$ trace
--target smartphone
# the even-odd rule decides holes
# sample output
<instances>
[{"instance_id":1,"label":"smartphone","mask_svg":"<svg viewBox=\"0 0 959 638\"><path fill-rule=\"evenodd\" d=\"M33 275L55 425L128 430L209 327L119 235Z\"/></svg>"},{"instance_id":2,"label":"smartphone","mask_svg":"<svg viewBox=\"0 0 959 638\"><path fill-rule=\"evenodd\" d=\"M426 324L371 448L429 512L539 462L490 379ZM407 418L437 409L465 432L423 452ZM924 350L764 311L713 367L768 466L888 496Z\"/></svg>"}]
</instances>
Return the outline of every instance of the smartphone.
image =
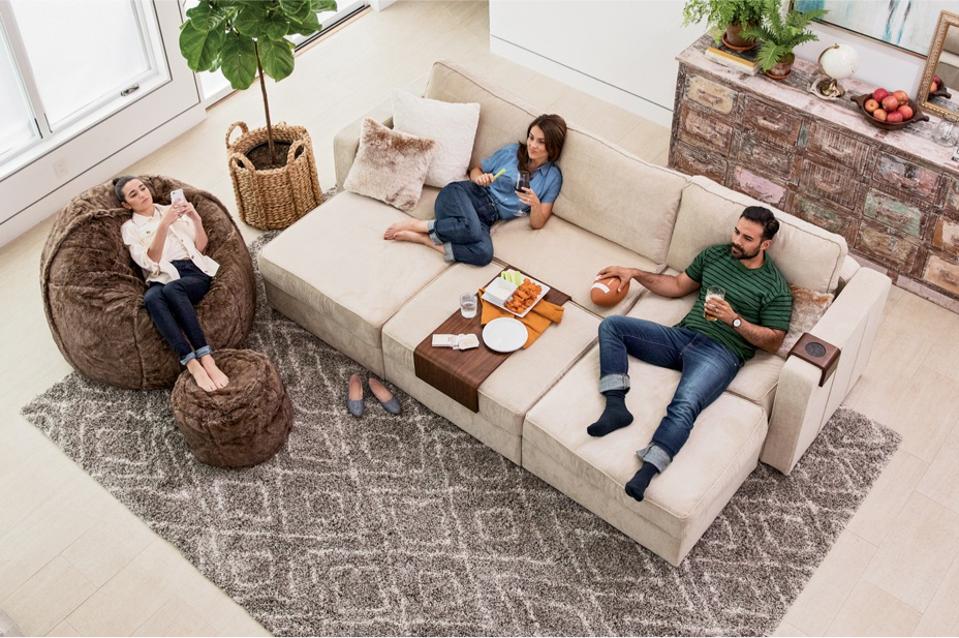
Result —
<instances>
[{"instance_id":1,"label":"smartphone","mask_svg":"<svg viewBox=\"0 0 959 638\"><path fill-rule=\"evenodd\" d=\"M183 189L176 189L170 192L170 196L171 204L184 203L186 202L186 200Z\"/></svg>"}]
</instances>

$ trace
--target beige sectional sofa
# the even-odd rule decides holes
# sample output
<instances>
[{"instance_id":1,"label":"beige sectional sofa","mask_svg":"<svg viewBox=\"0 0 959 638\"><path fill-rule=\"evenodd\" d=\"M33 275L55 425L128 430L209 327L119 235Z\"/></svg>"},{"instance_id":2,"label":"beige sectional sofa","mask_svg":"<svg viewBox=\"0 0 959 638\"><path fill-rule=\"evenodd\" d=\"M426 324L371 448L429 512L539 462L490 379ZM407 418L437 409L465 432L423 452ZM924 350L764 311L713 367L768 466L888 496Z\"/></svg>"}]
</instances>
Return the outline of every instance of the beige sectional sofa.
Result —
<instances>
[{"instance_id":1,"label":"beige sectional sofa","mask_svg":"<svg viewBox=\"0 0 959 638\"><path fill-rule=\"evenodd\" d=\"M600 439L589 437L584 429L603 409L598 390L597 327L604 316L617 313L673 324L692 306L693 297L670 300L652 295L634 283L628 296L613 310L592 305L587 292L595 272L608 264L628 265L659 272L681 272L701 248L726 241L743 206L760 203L702 177L692 177L644 162L572 121L560 163L565 184L547 226L534 232L523 218L493 227L495 262L483 268L444 262L440 253L412 244L383 241L382 230L405 214L382 203L347 192L339 194L289 228L262 250L259 259L271 305L324 340L390 381L491 448L533 472L673 564L682 560L760 460L788 474L857 380L869 356L890 285L887 277L859 266L848 256L844 239L778 210L782 228L770 253L790 283L838 296L811 332L843 349L838 369L821 388L819 369L793 356L787 360L761 352L744 366L727 391L700 416L689 440L666 473L652 483L642 504L625 495L623 486L640 465L634 451L645 445L665 412L679 374L631 359L632 388L626 403L636 417L634 424ZM506 262L572 295L561 325L551 327L532 348L515 353L480 386L479 412L472 412L416 377L413 362L414 347L457 307L458 296L491 280ZM478 73L446 62L435 63L425 95L430 98L482 104L473 163L519 135L544 106L529 106ZM342 184L358 145L359 121L336 136L335 153L338 184ZM436 190L427 188L414 216L431 219ZM381 107L374 116L390 125L389 112Z\"/></svg>"}]
</instances>

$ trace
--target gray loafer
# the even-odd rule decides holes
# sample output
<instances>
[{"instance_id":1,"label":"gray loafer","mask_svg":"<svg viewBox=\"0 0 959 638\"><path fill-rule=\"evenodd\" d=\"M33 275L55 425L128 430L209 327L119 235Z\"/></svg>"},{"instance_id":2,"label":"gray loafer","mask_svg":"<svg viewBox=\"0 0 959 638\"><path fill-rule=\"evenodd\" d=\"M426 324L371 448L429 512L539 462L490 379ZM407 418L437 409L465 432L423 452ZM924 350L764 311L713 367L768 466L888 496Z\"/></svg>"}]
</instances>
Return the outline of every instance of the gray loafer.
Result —
<instances>
[{"instance_id":1,"label":"gray loafer","mask_svg":"<svg viewBox=\"0 0 959 638\"><path fill-rule=\"evenodd\" d=\"M385 402L380 402L384 409L390 414L397 415L401 413L401 407L399 402L395 397Z\"/></svg>"},{"instance_id":2,"label":"gray loafer","mask_svg":"<svg viewBox=\"0 0 959 638\"><path fill-rule=\"evenodd\" d=\"M346 405L349 413L356 417L362 416L365 404L362 396L363 394L362 379L358 374L353 374L348 382L347 389ZM356 400L350 399L350 387L354 380L358 383L360 388L361 398Z\"/></svg>"}]
</instances>

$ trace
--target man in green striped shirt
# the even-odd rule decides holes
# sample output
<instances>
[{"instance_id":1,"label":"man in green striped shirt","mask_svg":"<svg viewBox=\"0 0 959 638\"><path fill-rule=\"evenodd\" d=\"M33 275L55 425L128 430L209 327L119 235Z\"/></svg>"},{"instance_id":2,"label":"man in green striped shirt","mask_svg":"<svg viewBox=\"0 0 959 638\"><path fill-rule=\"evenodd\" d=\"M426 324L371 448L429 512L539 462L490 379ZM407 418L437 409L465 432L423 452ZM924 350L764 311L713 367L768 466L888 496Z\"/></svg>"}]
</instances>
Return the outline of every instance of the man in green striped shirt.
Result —
<instances>
[{"instance_id":1,"label":"man in green striped shirt","mask_svg":"<svg viewBox=\"0 0 959 638\"><path fill-rule=\"evenodd\" d=\"M730 243L710 247L700 252L682 274L663 275L617 266L605 267L596 279L617 277L620 288L633 278L653 293L676 299L700 290L694 306L678 325L671 327L636 318L617 316L605 318L599 329L600 357L600 392L606 396L606 407L600 418L587 428L589 434L601 437L634 421L625 404L625 396L629 389L628 354L649 363L681 371L682 375L666 414L647 447L636 452L643 462L638 473L626 484L626 492L641 502L651 479L666 468L685 443L699 413L721 395L745 362L753 356L757 348L775 354L788 331L793 299L785 278L766 253L780 227L772 212L762 206L746 207L734 228Z\"/></svg>"}]
</instances>

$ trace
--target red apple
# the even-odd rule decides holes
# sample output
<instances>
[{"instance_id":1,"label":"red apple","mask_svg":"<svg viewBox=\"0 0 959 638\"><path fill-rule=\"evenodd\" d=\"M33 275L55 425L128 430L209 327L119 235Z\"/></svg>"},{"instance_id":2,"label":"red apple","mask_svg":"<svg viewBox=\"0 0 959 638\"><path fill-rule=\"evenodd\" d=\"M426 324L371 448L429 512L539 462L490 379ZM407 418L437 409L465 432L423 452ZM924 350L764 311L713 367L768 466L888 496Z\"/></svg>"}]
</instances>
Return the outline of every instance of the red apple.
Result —
<instances>
[{"instance_id":1,"label":"red apple","mask_svg":"<svg viewBox=\"0 0 959 638\"><path fill-rule=\"evenodd\" d=\"M941 77L936 74L934 74L932 78L933 81L940 85L942 84L942 80Z\"/></svg>"},{"instance_id":2,"label":"red apple","mask_svg":"<svg viewBox=\"0 0 959 638\"><path fill-rule=\"evenodd\" d=\"M887 121L887 114L885 110L880 108L873 111L872 116L879 121Z\"/></svg>"},{"instance_id":3,"label":"red apple","mask_svg":"<svg viewBox=\"0 0 959 638\"><path fill-rule=\"evenodd\" d=\"M871 113L880 107L879 103L874 99L870 98L865 101L863 106L867 113Z\"/></svg>"},{"instance_id":4,"label":"red apple","mask_svg":"<svg viewBox=\"0 0 959 638\"><path fill-rule=\"evenodd\" d=\"M931 81L929 89L929 93L934 93L938 91L939 87L938 83L934 81Z\"/></svg>"},{"instance_id":5,"label":"red apple","mask_svg":"<svg viewBox=\"0 0 959 638\"><path fill-rule=\"evenodd\" d=\"M908 93L902 90L897 90L892 94L897 98L899 105L907 104L909 99Z\"/></svg>"},{"instance_id":6,"label":"red apple","mask_svg":"<svg viewBox=\"0 0 959 638\"><path fill-rule=\"evenodd\" d=\"M881 103L884 98L889 95L889 91L884 88L878 88L873 91L872 96L876 101Z\"/></svg>"},{"instance_id":7,"label":"red apple","mask_svg":"<svg viewBox=\"0 0 959 638\"><path fill-rule=\"evenodd\" d=\"M901 123L904 119L902 114L898 110L888 113L886 117L886 121L890 123Z\"/></svg>"},{"instance_id":8,"label":"red apple","mask_svg":"<svg viewBox=\"0 0 959 638\"><path fill-rule=\"evenodd\" d=\"M899 106L900 104L897 97L894 95L888 95L881 100L881 104L883 109L889 112L895 111Z\"/></svg>"},{"instance_id":9,"label":"red apple","mask_svg":"<svg viewBox=\"0 0 959 638\"><path fill-rule=\"evenodd\" d=\"M910 120L914 114L912 107L907 104L900 106L897 112L901 114L904 121Z\"/></svg>"}]
</instances>

